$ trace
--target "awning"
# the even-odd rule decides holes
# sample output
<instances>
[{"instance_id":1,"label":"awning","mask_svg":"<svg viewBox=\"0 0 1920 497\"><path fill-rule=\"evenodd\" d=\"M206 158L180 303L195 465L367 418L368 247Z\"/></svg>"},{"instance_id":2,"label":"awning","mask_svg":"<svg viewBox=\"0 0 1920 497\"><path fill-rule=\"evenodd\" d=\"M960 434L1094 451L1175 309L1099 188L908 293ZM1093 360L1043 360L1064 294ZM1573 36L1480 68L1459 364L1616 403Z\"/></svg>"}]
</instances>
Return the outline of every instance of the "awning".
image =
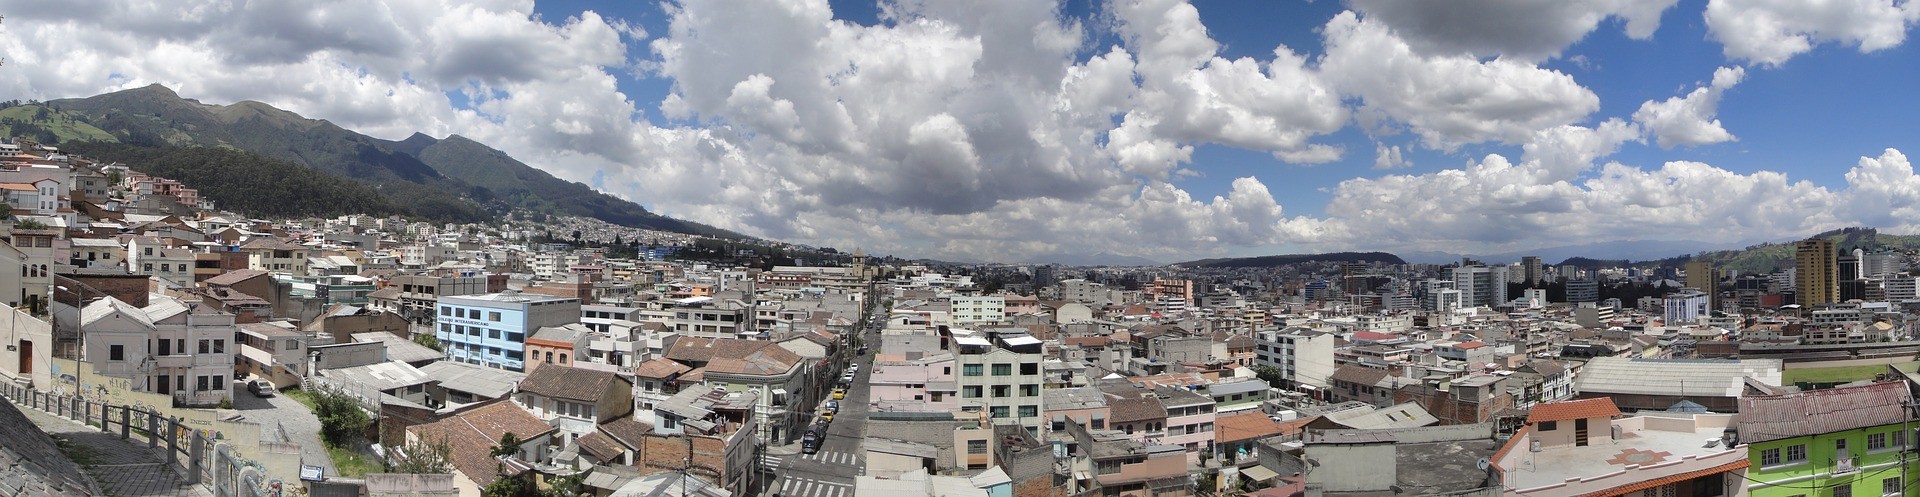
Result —
<instances>
[{"instance_id":1,"label":"awning","mask_svg":"<svg viewBox=\"0 0 1920 497\"><path fill-rule=\"evenodd\" d=\"M1255 481L1265 482L1280 475L1276 472L1257 465L1247 468L1241 470L1242 475L1246 478Z\"/></svg>"}]
</instances>

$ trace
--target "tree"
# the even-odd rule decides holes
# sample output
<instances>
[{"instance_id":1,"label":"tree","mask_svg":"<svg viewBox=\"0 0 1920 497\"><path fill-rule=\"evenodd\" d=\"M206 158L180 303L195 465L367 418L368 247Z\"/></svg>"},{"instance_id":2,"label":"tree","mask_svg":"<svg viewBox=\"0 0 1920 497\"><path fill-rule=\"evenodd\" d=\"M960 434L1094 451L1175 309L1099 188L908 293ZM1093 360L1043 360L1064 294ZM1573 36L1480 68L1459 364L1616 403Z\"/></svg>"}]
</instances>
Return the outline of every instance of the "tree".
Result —
<instances>
[{"instance_id":1,"label":"tree","mask_svg":"<svg viewBox=\"0 0 1920 497\"><path fill-rule=\"evenodd\" d=\"M541 492L544 497L579 497L586 494L582 490L583 473L574 473L548 480L551 487Z\"/></svg>"},{"instance_id":2,"label":"tree","mask_svg":"<svg viewBox=\"0 0 1920 497\"><path fill-rule=\"evenodd\" d=\"M485 497L527 497L535 494L525 480L515 476L502 475L483 489L481 494Z\"/></svg>"},{"instance_id":3,"label":"tree","mask_svg":"<svg viewBox=\"0 0 1920 497\"><path fill-rule=\"evenodd\" d=\"M503 435L500 440L498 445L491 450L490 455L493 457L509 457L516 456L519 452L522 441L515 433L509 432Z\"/></svg>"},{"instance_id":4,"label":"tree","mask_svg":"<svg viewBox=\"0 0 1920 497\"><path fill-rule=\"evenodd\" d=\"M32 219L22 219L17 221L14 227L15 229L24 230L39 230L48 229L47 225L39 221Z\"/></svg>"},{"instance_id":5,"label":"tree","mask_svg":"<svg viewBox=\"0 0 1920 497\"><path fill-rule=\"evenodd\" d=\"M1256 376L1270 385L1275 388L1282 388L1284 380L1282 371L1275 367L1265 365L1255 366Z\"/></svg>"},{"instance_id":6,"label":"tree","mask_svg":"<svg viewBox=\"0 0 1920 497\"><path fill-rule=\"evenodd\" d=\"M436 351L443 351L444 349L436 337L430 333L420 333L413 337L412 341L418 344L432 349Z\"/></svg>"},{"instance_id":7,"label":"tree","mask_svg":"<svg viewBox=\"0 0 1920 497\"><path fill-rule=\"evenodd\" d=\"M361 409L356 400L332 388L318 387L311 391L315 404L315 413L322 425L321 434L324 441L335 447L347 446L359 440L364 434L371 421L367 413Z\"/></svg>"},{"instance_id":8,"label":"tree","mask_svg":"<svg viewBox=\"0 0 1920 497\"><path fill-rule=\"evenodd\" d=\"M451 462L452 449L449 442L444 437L436 442L420 439L408 441L403 447L401 461L392 468L392 472L412 474L444 474L452 471Z\"/></svg>"}]
</instances>

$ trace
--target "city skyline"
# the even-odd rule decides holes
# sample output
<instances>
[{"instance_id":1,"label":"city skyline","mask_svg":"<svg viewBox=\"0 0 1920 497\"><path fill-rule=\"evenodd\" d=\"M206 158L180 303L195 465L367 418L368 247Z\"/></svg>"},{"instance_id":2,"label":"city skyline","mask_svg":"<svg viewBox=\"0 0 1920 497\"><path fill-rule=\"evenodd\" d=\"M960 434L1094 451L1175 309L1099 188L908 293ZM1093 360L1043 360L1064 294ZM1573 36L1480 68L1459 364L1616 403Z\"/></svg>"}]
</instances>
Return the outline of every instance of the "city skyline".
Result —
<instances>
[{"instance_id":1,"label":"city skyline","mask_svg":"<svg viewBox=\"0 0 1920 497\"><path fill-rule=\"evenodd\" d=\"M1723 245L1789 240L1847 225L1911 234L1920 185L1905 154L1916 146L1896 120L1916 102L1897 85L1920 74L1920 56L1904 38L1920 17L1920 6L1882 1L1815 2L1663 1L1529 6L1506 2L1414 5L1360 0L1193 6L1187 2L769 2L755 7L558 2L443 5L431 2L177 8L107 2L32 7L6 2L0 98L73 98L160 82L206 103L257 100L381 138L461 133L566 179L582 181L670 215L784 241L922 257L1013 262L1058 253L1108 253L1160 260L1354 249L1494 253L1615 240L1687 240Z\"/></svg>"}]
</instances>

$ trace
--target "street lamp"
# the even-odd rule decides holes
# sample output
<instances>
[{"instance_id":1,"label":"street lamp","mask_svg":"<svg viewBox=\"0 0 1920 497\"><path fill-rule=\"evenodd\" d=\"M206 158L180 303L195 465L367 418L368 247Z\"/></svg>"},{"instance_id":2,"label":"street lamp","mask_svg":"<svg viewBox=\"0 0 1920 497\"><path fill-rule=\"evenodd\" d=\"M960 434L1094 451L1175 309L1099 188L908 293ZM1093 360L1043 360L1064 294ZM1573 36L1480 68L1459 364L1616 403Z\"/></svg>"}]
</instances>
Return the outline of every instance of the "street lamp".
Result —
<instances>
[{"instance_id":1,"label":"street lamp","mask_svg":"<svg viewBox=\"0 0 1920 497\"><path fill-rule=\"evenodd\" d=\"M76 339L68 346L74 348L70 355L75 364L75 394L84 397L85 393L84 389L83 372L85 367L82 363L82 350L85 338L83 327L84 323L84 315L83 300L79 291L63 286L55 285L54 289L74 294L74 311L76 315L74 326ZM73 283L76 288L81 287L91 288L77 282ZM92 290L98 295L98 290Z\"/></svg>"}]
</instances>

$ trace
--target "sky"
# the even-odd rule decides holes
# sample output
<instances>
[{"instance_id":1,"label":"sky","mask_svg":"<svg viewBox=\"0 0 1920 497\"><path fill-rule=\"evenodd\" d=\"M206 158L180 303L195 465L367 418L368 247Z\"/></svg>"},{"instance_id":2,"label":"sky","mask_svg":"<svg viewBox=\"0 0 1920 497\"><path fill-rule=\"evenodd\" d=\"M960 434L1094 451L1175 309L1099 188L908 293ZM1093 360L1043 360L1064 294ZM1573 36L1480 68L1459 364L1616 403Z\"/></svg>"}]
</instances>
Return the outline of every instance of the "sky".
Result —
<instances>
[{"instance_id":1,"label":"sky","mask_svg":"<svg viewBox=\"0 0 1920 497\"><path fill-rule=\"evenodd\" d=\"M1736 245L1791 239L1846 225L1898 233L1920 232L1920 181L1904 151L1916 150L1920 50L1906 39L1920 21L1920 0L1267 1L1105 0L752 0L631 2L478 0L196 1L76 0L56 3L0 0L0 100L79 97L159 83L207 104L257 100L381 138L466 135L555 174L640 203L658 212L772 239L911 257L1017 262L1058 254L1116 254L1158 260L1351 250L1493 253L1621 240L1681 240Z\"/></svg>"}]
</instances>

